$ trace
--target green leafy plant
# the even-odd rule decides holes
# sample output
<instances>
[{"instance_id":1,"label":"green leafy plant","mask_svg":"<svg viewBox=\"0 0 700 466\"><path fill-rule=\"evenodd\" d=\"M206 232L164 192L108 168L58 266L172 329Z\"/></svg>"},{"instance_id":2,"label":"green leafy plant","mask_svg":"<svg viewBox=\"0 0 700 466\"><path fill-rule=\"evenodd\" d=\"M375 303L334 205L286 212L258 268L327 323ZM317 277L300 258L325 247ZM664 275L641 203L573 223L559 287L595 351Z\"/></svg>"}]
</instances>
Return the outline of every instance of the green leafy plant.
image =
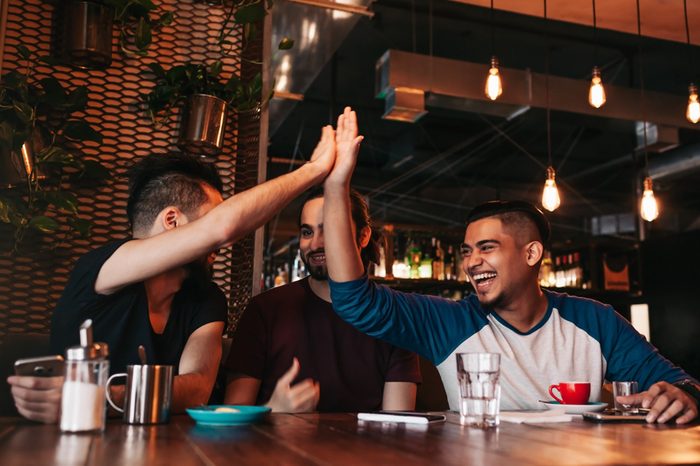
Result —
<instances>
[{"instance_id":1,"label":"green leafy plant","mask_svg":"<svg viewBox=\"0 0 700 466\"><path fill-rule=\"evenodd\" d=\"M78 218L78 198L72 193L65 190L66 183L80 179L101 180L110 174L98 161L85 159L74 148L77 143L88 141L100 143L103 137L85 120L73 115L85 110L87 105L87 88L79 85L69 91L54 77L34 79L35 62L26 47L20 45L17 50L27 65L23 72L13 70L4 75L0 84L0 157L8 159L20 153L25 144L34 144L33 151L32 170L24 171L25 178L20 186L0 192L0 221L15 230L13 252L17 252L26 233L32 230L50 234L58 232L62 224L68 224L72 230L83 235L89 234L90 222Z\"/></svg>"},{"instance_id":2,"label":"green leafy plant","mask_svg":"<svg viewBox=\"0 0 700 466\"><path fill-rule=\"evenodd\" d=\"M173 22L173 12L158 13L158 7L150 0L103 0L105 4L115 9L115 22L120 30L119 43L121 50L128 55L138 55L145 56L152 41L152 33Z\"/></svg>"},{"instance_id":3,"label":"green leafy plant","mask_svg":"<svg viewBox=\"0 0 700 466\"><path fill-rule=\"evenodd\" d=\"M222 78L223 62L217 61L211 64L189 63L173 66L167 70L157 63L149 65L149 70L155 78L156 86L148 93L142 95L150 116L155 123L162 123L168 120L174 109L188 97L197 94L205 94L219 97L227 103L229 109L236 111L248 111L258 107L261 102L260 97L262 89L262 77L259 73L247 82L234 75L227 79Z\"/></svg>"}]
</instances>

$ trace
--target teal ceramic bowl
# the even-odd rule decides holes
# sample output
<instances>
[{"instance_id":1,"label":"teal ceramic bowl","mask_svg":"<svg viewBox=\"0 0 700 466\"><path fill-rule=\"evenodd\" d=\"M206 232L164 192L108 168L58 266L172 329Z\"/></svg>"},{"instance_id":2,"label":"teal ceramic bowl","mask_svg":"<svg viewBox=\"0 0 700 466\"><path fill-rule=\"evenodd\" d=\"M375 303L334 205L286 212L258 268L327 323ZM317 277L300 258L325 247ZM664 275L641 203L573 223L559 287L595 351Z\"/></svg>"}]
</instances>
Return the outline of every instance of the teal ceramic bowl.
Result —
<instances>
[{"instance_id":1,"label":"teal ceramic bowl","mask_svg":"<svg viewBox=\"0 0 700 466\"><path fill-rule=\"evenodd\" d=\"M250 424L261 420L272 410L268 407L260 406L224 405L211 405L186 409L187 413L200 425L219 426L226 426ZM236 412L216 411L217 408L228 408L236 410Z\"/></svg>"}]
</instances>

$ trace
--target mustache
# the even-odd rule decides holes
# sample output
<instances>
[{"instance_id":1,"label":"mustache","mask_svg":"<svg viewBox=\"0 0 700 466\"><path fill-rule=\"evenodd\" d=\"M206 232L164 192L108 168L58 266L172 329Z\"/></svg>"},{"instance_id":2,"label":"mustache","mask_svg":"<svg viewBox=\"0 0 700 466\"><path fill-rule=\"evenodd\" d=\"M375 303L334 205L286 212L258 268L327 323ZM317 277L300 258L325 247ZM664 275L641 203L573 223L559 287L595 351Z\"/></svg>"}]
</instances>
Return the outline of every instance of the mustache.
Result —
<instances>
[{"instance_id":1,"label":"mustache","mask_svg":"<svg viewBox=\"0 0 700 466\"><path fill-rule=\"evenodd\" d=\"M325 254L325 249L323 248L319 248L317 249L308 251L305 256L308 258L309 257L315 254Z\"/></svg>"}]
</instances>

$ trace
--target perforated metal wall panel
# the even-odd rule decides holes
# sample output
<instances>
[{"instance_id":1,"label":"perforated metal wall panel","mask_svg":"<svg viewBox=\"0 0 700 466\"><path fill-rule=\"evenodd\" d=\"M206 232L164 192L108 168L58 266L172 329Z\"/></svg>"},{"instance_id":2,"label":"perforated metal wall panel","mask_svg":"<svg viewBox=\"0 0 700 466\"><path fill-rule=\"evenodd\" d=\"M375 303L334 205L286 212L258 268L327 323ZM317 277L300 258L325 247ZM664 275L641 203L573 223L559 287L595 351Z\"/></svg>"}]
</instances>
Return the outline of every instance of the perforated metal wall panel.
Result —
<instances>
[{"instance_id":1,"label":"perforated metal wall panel","mask_svg":"<svg viewBox=\"0 0 700 466\"><path fill-rule=\"evenodd\" d=\"M37 78L53 75L70 86L87 85L89 89L89 107L85 118L102 132L104 139L101 145L89 143L82 147L86 156L97 159L109 168L112 176L106 183L96 187L78 187L80 217L93 222L92 234L87 240L71 236L35 237L31 252L13 257L0 257L0 339L9 332L29 332L48 333L51 313L77 258L93 248L130 235L125 210L127 194L126 173L135 160L153 152L164 153L175 148L179 116L159 128L154 127L139 105L139 94L154 85L143 74L147 64L157 61L166 67L189 60L210 62L221 57L216 37L225 17L224 9L204 3L182 0L156 0L163 10L175 12L174 23L154 34L154 42L147 57L125 57L117 52L117 31L114 32L112 65L107 69L85 71L67 67L40 65L36 70ZM23 67L17 52L17 46L22 43L37 55L48 55L52 48L53 18L61 19L54 3L37 0L10 0L3 60L3 71ZM229 112L223 152L214 159L225 184L224 198L257 184L259 115L255 113L238 118ZM220 253L215 265L215 279L229 297L229 326L233 325L251 295L253 244L251 237ZM232 36L234 52L223 59L225 73L241 74L243 65L238 55L243 34L237 29ZM259 62L261 55L261 36L244 50L246 54ZM5 247L11 240L6 230L1 230L0 240ZM251 65L243 69L244 74L254 73L255 66Z\"/></svg>"}]
</instances>

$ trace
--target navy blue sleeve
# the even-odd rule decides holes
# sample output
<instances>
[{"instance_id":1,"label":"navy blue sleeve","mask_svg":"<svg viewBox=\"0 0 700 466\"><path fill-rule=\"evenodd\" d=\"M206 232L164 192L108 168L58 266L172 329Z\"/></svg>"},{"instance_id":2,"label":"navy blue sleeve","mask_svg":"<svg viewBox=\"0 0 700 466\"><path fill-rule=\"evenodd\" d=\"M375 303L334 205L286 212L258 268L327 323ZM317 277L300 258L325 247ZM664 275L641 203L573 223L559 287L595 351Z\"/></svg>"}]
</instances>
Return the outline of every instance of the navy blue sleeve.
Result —
<instances>
[{"instance_id":1,"label":"navy blue sleeve","mask_svg":"<svg viewBox=\"0 0 700 466\"><path fill-rule=\"evenodd\" d=\"M646 390L656 382L663 381L674 383L684 379L692 379L688 374L660 354L657 349L632 327L630 323L616 312L610 308L609 313L610 326L613 331L614 340L610 346L609 353L605 352L607 363L606 379L610 381L619 380L637 380L641 390Z\"/></svg>"},{"instance_id":2,"label":"navy blue sleeve","mask_svg":"<svg viewBox=\"0 0 700 466\"><path fill-rule=\"evenodd\" d=\"M635 380L639 383L640 390L646 390L656 382L663 381L674 383L684 379L693 379L688 374L665 358L623 317L611 307L590 299L566 297L559 295L562 317L571 321L598 341L601 346L601 352L607 363L605 379L609 381Z\"/></svg>"},{"instance_id":3,"label":"navy blue sleeve","mask_svg":"<svg viewBox=\"0 0 700 466\"><path fill-rule=\"evenodd\" d=\"M418 353L438 365L462 342L474 334L487 323L485 318L465 300L458 302L448 299L401 292L374 283L364 277L357 280L342 283L329 281L333 306L339 316L365 334L387 341L396 346Z\"/></svg>"}]
</instances>

